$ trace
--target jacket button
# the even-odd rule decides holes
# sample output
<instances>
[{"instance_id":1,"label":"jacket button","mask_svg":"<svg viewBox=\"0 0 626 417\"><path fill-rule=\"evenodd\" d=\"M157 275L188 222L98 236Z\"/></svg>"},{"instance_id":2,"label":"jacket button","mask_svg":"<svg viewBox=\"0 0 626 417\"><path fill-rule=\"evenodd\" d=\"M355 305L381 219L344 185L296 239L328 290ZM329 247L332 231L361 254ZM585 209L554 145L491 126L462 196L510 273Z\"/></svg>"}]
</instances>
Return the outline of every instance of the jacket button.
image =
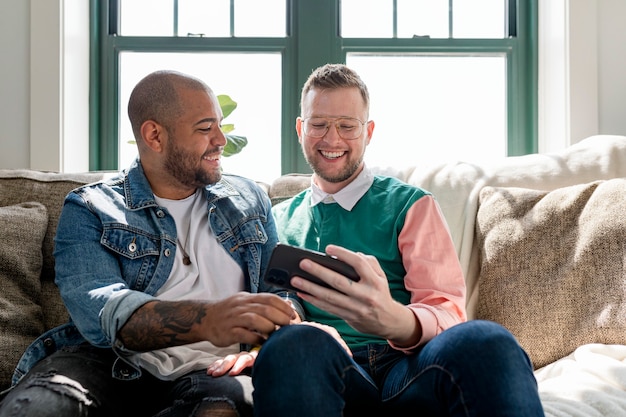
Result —
<instances>
[{"instance_id":1,"label":"jacket button","mask_svg":"<svg viewBox=\"0 0 626 417\"><path fill-rule=\"evenodd\" d=\"M56 345L53 339L51 338L45 338L43 342L44 349L48 352L49 352L55 349L55 345Z\"/></svg>"},{"instance_id":2,"label":"jacket button","mask_svg":"<svg viewBox=\"0 0 626 417\"><path fill-rule=\"evenodd\" d=\"M168 257L172 254L171 253L170 249L165 249L164 254L167 258Z\"/></svg>"},{"instance_id":3,"label":"jacket button","mask_svg":"<svg viewBox=\"0 0 626 417\"><path fill-rule=\"evenodd\" d=\"M163 210L159 210L156 212L157 216L157 217L161 218L165 217L165 214Z\"/></svg>"}]
</instances>

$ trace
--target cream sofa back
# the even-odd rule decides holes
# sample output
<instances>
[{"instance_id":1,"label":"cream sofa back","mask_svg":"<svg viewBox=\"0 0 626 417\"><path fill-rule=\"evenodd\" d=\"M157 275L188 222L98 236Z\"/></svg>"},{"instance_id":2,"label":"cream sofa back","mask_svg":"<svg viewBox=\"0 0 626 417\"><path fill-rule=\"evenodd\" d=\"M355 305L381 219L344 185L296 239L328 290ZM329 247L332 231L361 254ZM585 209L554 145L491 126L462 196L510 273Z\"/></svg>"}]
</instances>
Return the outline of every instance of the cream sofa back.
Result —
<instances>
[{"instance_id":1,"label":"cream sofa back","mask_svg":"<svg viewBox=\"0 0 626 417\"><path fill-rule=\"evenodd\" d=\"M515 328L520 322L505 322L512 311L503 311L511 299L522 300L522 306L546 301L528 298L524 288L513 286L504 294L493 295L498 289L498 280L490 282L490 296L482 298L479 312L479 287L484 261L492 259L484 248L488 237L485 230L477 229L476 216L488 216L489 205L483 205L481 214L481 193L485 189L482 202L486 201L485 194L502 193L513 187L546 192L573 185L626 176L626 136L595 136L587 139L559 153L505 158L488 164L479 165L463 162L448 162L428 167L413 166L404 168L372 167L374 172L394 176L432 192L437 199L448 223L467 282L469 318L491 318L504 321L505 326ZM43 331L66 321L67 314L54 283L53 238L64 198L70 190L83 184L99 180L112 174L100 172L69 174L23 170L0 170L0 208L11 206L16 210L0 211L0 225L3 229L3 242L0 257L0 284L4 290L0 297L0 328L4 329L0 337L4 352L0 354L0 389L6 386L13 368L26 345ZM260 184L268 193L274 204L292 196L310 185L310 174L292 174L280 177L271 184ZM534 365L540 365L564 352L554 350L538 351L535 343L529 349ZM596 331L593 336L608 340L624 327L615 326L609 313L604 323L611 327L611 332ZM533 327L534 323L524 322L516 335L523 340L529 335L524 326ZM524 276L513 270L509 276L515 278L511 282L524 283ZM611 304L616 308L626 307L619 299ZM544 333L538 339L538 344L552 335ZM29 236L34 241L34 245L24 245ZM29 227L9 227L17 222ZM9 260L2 260L4 253L14 257ZM26 256L25 251L30 248L34 252ZM568 350L575 340L563 347ZM14 206L26 202L35 202L22 206ZM612 261L623 263L622 257ZM21 268L27 270L23 274L17 272ZM578 311L579 316L585 315L585 311Z\"/></svg>"}]
</instances>

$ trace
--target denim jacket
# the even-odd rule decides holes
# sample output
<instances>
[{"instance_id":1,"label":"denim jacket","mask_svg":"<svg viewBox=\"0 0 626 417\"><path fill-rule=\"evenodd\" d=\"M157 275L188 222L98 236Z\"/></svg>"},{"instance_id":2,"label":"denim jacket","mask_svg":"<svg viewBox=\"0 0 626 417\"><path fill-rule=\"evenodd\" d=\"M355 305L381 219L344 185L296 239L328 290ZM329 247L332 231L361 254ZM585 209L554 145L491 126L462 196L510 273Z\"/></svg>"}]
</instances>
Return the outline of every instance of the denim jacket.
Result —
<instances>
[{"instance_id":1,"label":"denim jacket","mask_svg":"<svg viewBox=\"0 0 626 417\"><path fill-rule=\"evenodd\" d=\"M113 349L119 357L113 368L113 376L122 379L134 379L142 372L126 358L131 354L117 338L117 333L136 309L155 298L156 291L167 281L174 262L177 236L175 222L166 209L158 206L138 158L128 170L109 180L84 186L74 190L67 195L58 224L54 250L56 283L71 317L70 322L46 332L30 345L18 363L13 379L13 385L37 362L57 350L87 342L97 347ZM277 242L277 235L269 198L252 180L232 175L224 175L221 181L205 188L209 223L218 240L242 269L244 273L247 290L251 292L268 291L262 279L270 254Z\"/></svg>"}]
</instances>

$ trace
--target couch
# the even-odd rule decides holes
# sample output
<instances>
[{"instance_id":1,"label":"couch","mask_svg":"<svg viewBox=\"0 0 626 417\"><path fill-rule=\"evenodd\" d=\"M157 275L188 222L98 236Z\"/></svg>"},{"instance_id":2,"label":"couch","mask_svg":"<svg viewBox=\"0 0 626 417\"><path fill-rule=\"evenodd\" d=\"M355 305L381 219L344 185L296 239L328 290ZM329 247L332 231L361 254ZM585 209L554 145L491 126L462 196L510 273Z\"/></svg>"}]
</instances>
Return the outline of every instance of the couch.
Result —
<instances>
[{"instance_id":1,"label":"couch","mask_svg":"<svg viewBox=\"0 0 626 417\"><path fill-rule=\"evenodd\" d=\"M432 192L438 200L451 232L467 281L469 318L495 320L510 329L528 353L534 365L546 416L625 416L626 409L626 177L626 136L593 136L557 153L509 157L480 164L457 161L449 161L417 167L372 167L377 173L395 176ZM74 187L110 176L110 171L69 174L28 170L0 170L0 281L0 391L9 386L14 366L27 345L42 332L67 320L67 314L54 283L53 237L64 196ZM293 195L309 185L310 176L306 174L287 174L268 184L260 183L275 204Z\"/></svg>"}]
</instances>

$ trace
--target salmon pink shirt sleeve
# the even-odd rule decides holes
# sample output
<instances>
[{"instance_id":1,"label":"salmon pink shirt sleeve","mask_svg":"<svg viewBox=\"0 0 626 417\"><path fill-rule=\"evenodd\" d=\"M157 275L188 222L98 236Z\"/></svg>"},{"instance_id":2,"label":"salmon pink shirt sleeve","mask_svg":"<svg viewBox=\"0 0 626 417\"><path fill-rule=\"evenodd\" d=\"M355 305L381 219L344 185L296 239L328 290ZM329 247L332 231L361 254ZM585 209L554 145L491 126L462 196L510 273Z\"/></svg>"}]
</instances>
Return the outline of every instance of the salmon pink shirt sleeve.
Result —
<instances>
[{"instance_id":1,"label":"salmon pink shirt sleeve","mask_svg":"<svg viewBox=\"0 0 626 417\"><path fill-rule=\"evenodd\" d=\"M449 327L467 320L465 306L466 287L464 277L446 221L435 199L429 194L418 200L407 212L404 226L399 235L398 243L406 274L404 280L406 288L411 294L409 307L415 315L422 329L422 337L416 345L408 348L401 348L390 342L391 346L396 349L409 352L416 347L424 344Z\"/></svg>"}]
</instances>

